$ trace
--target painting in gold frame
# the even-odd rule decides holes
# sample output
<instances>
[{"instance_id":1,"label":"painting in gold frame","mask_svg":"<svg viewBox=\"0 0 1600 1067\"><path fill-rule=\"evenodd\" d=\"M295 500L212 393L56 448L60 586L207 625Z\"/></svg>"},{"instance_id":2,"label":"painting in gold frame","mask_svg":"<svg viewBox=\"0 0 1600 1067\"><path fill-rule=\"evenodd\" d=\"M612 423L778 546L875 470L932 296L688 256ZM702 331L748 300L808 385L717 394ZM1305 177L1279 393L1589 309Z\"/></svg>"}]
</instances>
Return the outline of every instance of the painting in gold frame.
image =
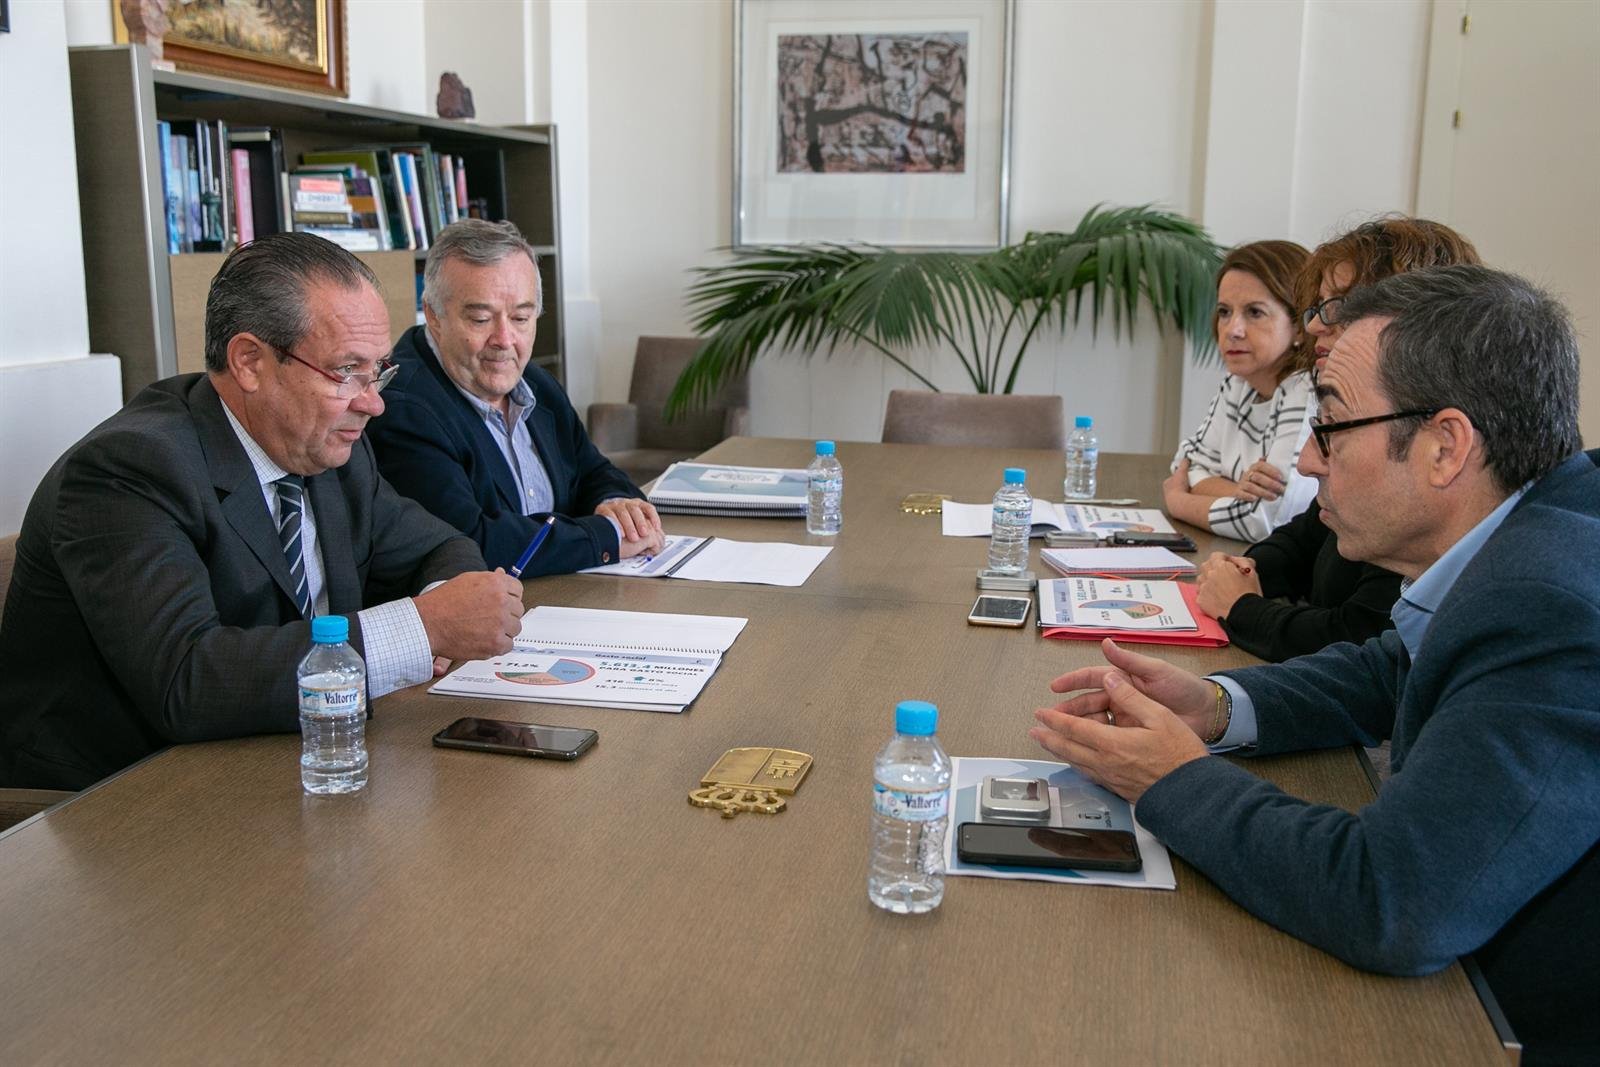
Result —
<instances>
[{"instance_id":1,"label":"painting in gold frame","mask_svg":"<svg viewBox=\"0 0 1600 1067\"><path fill-rule=\"evenodd\" d=\"M170 27L163 39L165 57L179 68L338 96L348 96L345 0L166 0ZM118 0L111 0L116 41L126 43L129 38Z\"/></svg>"}]
</instances>

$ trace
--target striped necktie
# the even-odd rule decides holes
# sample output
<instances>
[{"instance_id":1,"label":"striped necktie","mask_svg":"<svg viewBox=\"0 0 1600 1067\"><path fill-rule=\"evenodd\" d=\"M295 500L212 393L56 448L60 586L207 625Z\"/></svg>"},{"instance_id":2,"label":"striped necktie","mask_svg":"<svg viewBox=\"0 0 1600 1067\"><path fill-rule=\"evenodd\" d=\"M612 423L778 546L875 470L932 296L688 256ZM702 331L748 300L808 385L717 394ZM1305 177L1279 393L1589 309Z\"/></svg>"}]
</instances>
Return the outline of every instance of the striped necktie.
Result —
<instances>
[{"instance_id":1,"label":"striped necktie","mask_svg":"<svg viewBox=\"0 0 1600 1067\"><path fill-rule=\"evenodd\" d=\"M302 531L304 482L301 476L289 475L275 482L280 507L279 530L280 541L288 564L290 580L294 588L293 596L303 618L311 618L312 606L303 558Z\"/></svg>"}]
</instances>

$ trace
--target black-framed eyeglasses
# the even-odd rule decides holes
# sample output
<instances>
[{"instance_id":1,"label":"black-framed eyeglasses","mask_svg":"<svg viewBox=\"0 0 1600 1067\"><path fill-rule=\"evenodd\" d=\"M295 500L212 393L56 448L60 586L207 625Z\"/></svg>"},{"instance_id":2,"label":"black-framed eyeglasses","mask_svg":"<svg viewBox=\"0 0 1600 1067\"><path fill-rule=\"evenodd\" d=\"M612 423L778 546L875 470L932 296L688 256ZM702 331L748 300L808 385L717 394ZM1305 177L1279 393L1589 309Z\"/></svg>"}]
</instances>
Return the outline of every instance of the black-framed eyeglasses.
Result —
<instances>
[{"instance_id":1,"label":"black-framed eyeglasses","mask_svg":"<svg viewBox=\"0 0 1600 1067\"><path fill-rule=\"evenodd\" d=\"M1309 327L1314 319L1319 319L1325 326L1333 327L1338 325L1338 314L1339 308L1345 298L1342 294L1329 297L1305 309L1302 313L1303 325Z\"/></svg>"},{"instance_id":2,"label":"black-framed eyeglasses","mask_svg":"<svg viewBox=\"0 0 1600 1067\"><path fill-rule=\"evenodd\" d=\"M300 357L287 349L271 346L277 351L339 385L335 395L342 399L351 399L360 395L370 388L379 393L393 380L399 369L398 363L385 357L376 364L375 373L356 373L346 374L328 371Z\"/></svg>"},{"instance_id":3,"label":"black-framed eyeglasses","mask_svg":"<svg viewBox=\"0 0 1600 1067\"><path fill-rule=\"evenodd\" d=\"M1328 439L1332 434L1355 428L1407 418L1430 418L1437 414L1442 408L1412 410L1335 422L1325 421L1322 416L1313 416L1310 421L1312 433L1318 448L1324 459L1330 458Z\"/></svg>"}]
</instances>

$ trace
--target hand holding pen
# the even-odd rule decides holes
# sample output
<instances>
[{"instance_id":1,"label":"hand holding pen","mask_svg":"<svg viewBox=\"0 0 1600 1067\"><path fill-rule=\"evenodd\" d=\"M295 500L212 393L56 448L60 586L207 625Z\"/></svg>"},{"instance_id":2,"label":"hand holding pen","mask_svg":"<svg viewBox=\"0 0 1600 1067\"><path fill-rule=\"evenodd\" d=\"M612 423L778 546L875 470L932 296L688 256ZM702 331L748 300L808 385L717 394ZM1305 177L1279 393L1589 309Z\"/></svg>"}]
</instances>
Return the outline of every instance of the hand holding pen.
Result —
<instances>
[{"instance_id":1,"label":"hand holding pen","mask_svg":"<svg viewBox=\"0 0 1600 1067\"><path fill-rule=\"evenodd\" d=\"M555 515L550 515L543 522L527 547L509 571L511 577L520 579L524 571L549 536L555 520Z\"/></svg>"}]
</instances>

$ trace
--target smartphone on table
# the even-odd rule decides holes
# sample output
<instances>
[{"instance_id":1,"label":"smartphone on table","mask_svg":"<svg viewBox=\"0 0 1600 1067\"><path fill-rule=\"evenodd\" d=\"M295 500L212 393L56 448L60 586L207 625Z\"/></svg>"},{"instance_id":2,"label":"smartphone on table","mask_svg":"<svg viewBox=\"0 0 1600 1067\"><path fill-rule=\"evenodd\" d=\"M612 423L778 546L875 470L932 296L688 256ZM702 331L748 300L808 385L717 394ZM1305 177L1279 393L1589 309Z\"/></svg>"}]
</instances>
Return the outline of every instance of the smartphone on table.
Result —
<instances>
[{"instance_id":1,"label":"smartphone on table","mask_svg":"<svg viewBox=\"0 0 1600 1067\"><path fill-rule=\"evenodd\" d=\"M596 730L551 726L465 716L434 735L433 742L438 747L464 748L524 756L568 760L575 759L594 745L598 736Z\"/></svg>"},{"instance_id":2,"label":"smartphone on table","mask_svg":"<svg viewBox=\"0 0 1600 1067\"><path fill-rule=\"evenodd\" d=\"M1119 546L1164 547L1175 552L1195 552L1197 547L1194 541L1186 535L1179 533L1117 531L1111 538L1111 544Z\"/></svg>"},{"instance_id":3,"label":"smartphone on table","mask_svg":"<svg viewBox=\"0 0 1600 1067\"><path fill-rule=\"evenodd\" d=\"M1134 833L1127 831L1095 829L1084 830L1054 827L965 822L958 827L957 854L963 861L984 864L1136 872L1143 868Z\"/></svg>"},{"instance_id":4,"label":"smartphone on table","mask_svg":"<svg viewBox=\"0 0 1600 1067\"><path fill-rule=\"evenodd\" d=\"M970 624L1012 627L1020 627L1024 625L1032 602L1031 597L1019 597L979 595L967 617Z\"/></svg>"}]
</instances>

